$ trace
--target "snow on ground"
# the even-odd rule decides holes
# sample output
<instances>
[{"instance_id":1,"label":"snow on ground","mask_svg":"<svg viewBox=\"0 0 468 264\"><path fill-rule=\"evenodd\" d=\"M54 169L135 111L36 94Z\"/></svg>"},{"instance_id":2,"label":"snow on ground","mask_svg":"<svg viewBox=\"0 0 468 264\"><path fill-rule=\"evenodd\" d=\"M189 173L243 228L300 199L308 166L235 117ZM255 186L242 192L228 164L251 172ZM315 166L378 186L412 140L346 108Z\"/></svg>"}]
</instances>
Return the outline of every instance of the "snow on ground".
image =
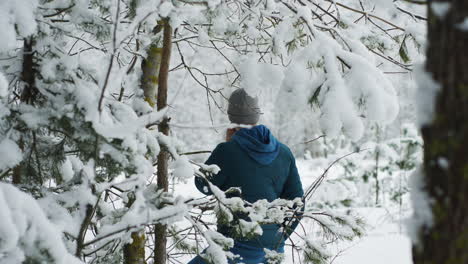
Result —
<instances>
[{"instance_id":1,"label":"snow on ground","mask_svg":"<svg viewBox=\"0 0 468 264\"><path fill-rule=\"evenodd\" d=\"M395 214L387 209L381 208L352 208L357 211L367 224L366 233L363 237L350 242L340 242L336 247L329 249L334 253L335 257L332 263L335 264L411 264L411 241L406 233L404 223L395 218ZM318 163L325 163L329 162L324 159L320 161L302 160L297 160L297 165L305 188L311 184L315 178L323 172L323 166L314 166ZM181 182L174 185L175 193L188 197L200 197L204 196L194 187L193 179L189 179L185 183ZM287 246L285 263L293 263L291 253L291 248ZM190 256L183 260L190 261ZM303 220L303 224L305 224L307 229L307 222ZM326 192L334 192L331 188ZM296 259L295 263L299 263L296 254ZM334 170L329 170L332 174ZM404 219L404 215L400 218ZM329 175L331 177L335 175Z\"/></svg>"},{"instance_id":2,"label":"snow on ground","mask_svg":"<svg viewBox=\"0 0 468 264\"><path fill-rule=\"evenodd\" d=\"M349 248L336 258L336 260L332 263L337 264L408 264L412 263L411 256L411 247L410 242L407 236L400 234L383 234L379 235L369 235Z\"/></svg>"},{"instance_id":3,"label":"snow on ground","mask_svg":"<svg viewBox=\"0 0 468 264\"><path fill-rule=\"evenodd\" d=\"M337 257L333 263L338 264L411 264L411 242L405 232L403 224L399 225L395 223L387 217L387 211L380 208L362 208L356 209L364 218L369 226L367 229L367 234L363 237L350 243L343 243L339 246L344 249Z\"/></svg>"}]
</instances>

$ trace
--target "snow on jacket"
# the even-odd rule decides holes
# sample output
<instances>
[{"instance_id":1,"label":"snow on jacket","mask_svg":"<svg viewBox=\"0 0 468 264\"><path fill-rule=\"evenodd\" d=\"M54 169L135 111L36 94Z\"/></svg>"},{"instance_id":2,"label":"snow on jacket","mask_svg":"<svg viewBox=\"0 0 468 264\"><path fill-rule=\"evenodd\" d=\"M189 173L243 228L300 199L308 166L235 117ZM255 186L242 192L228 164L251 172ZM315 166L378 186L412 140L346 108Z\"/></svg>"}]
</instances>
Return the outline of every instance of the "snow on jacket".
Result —
<instances>
[{"instance_id":1,"label":"snow on jacket","mask_svg":"<svg viewBox=\"0 0 468 264\"><path fill-rule=\"evenodd\" d=\"M292 200L303 195L303 189L293 155L288 147L278 141L265 126L259 125L249 129L243 128L236 132L230 141L218 145L205 163L209 165L216 164L222 170L212 178L210 182L224 191L232 187L240 187L243 199L252 203L263 198L270 202L279 198ZM284 244L284 238L279 231L280 225L276 224L262 225L263 234L256 239L240 241L245 244L256 247L273 249ZM198 190L207 195L211 194L203 178L195 177L195 184ZM229 228L222 226L218 226L218 231L224 235L229 236Z\"/></svg>"}]
</instances>

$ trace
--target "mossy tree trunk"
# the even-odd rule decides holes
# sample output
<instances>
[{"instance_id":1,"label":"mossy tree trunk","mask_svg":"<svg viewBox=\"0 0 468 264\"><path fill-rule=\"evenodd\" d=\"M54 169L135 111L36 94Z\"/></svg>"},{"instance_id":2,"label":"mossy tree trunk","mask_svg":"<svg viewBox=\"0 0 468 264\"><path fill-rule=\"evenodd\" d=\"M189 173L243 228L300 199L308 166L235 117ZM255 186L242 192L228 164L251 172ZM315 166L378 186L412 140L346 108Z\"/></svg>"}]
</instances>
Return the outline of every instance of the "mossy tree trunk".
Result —
<instances>
[{"instance_id":1,"label":"mossy tree trunk","mask_svg":"<svg viewBox=\"0 0 468 264\"><path fill-rule=\"evenodd\" d=\"M432 224L421 226L418 233L419 243L413 244L413 259L415 264L463 264L468 263L468 51L468 31L461 29L461 24L468 16L468 0L438 1L430 0L428 10L428 44L426 70L440 86L436 99L435 112L433 121L422 128L422 134L424 141L424 164L423 169L425 186L425 190L428 196L433 218ZM445 3L449 5L448 12L443 16L438 16L433 12L441 9L433 3Z\"/></svg>"},{"instance_id":2,"label":"mossy tree trunk","mask_svg":"<svg viewBox=\"0 0 468 264\"><path fill-rule=\"evenodd\" d=\"M159 87L159 77L162 58L162 49L159 39L156 39L150 46L147 51L147 58L142 61L142 71L141 86L144 92L145 99L153 108L156 104L158 87ZM157 34L162 30L162 25L157 25L152 33Z\"/></svg>"},{"instance_id":3,"label":"mossy tree trunk","mask_svg":"<svg viewBox=\"0 0 468 264\"><path fill-rule=\"evenodd\" d=\"M123 250L124 260L124 264L146 264L145 253L145 248L146 238L144 230L142 230L138 232L132 232L131 237L133 242L129 244L125 244Z\"/></svg>"},{"instance_id":4,"label":"mossy tree trunk","mask_svg":"<svg viewBox=\"0 0 468 264\"><path fill-rule=\"evenodd\" d=\"M142 71L141 81L140 85L143 90L145 99L153 108L155 106L158 99L159 82L161 73L160 70L162 64L164 64L162 56L164 47L163 48L158 38L157 37L147 50L147 57L143 60L141 65ZM124 264L146 264L145 251L146 238L144 229L131 233L132 243L123 245ZM158 23L152 33L156 35L163 29L162 23ZM159 154L158 159L158 174L160 170L162 171L167 170L167 163L161 162L163 168L161 168L159 160ZM133 202L132 200L127 206L131 206ZM158 109L160 108L158 100ZM159 173L158 178L159 180Z\"/></svg>"},{"instance_id":5,"label":"mossy tree trunk","mask_svg":"<svg viewBox=\"0 0 468 264\"><path fill-rule=\"evenodd\" d=\"M124 264L146 264L145 251L146 238L144 229L137 231L131 233L132 243L126 244L124 245L123 250ZM135 200L133 195L133 197L129 197L129 201L126 206L129 208L131 207Z\"/></svg>"},{"instance_id":6,"label":"mossy tree trunk","mask_svg":"<svg viewBox=\"0 0 468 264\"><path fill-rule=\"evenodd\" d=\"M146 263L145 256L145 247L144 247L146 239L144 232L134 232L130 235L133 241L131 244L126 244L124 247L124 257L125 255L124 262L126 264L144 264Z\"/></svg>"}]
</instances>

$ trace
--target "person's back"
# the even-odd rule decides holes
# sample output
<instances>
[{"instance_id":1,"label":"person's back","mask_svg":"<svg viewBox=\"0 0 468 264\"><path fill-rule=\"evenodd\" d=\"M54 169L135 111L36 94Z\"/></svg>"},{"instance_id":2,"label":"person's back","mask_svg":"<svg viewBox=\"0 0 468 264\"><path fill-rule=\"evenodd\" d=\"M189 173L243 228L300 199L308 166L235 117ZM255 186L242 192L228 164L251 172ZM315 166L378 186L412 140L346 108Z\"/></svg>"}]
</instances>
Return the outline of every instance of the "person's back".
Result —
<instances>
[{"instance_id":1,"label":"person's back","mask_svg":"<svg viewBox=\"0 0 468 264\"><path fill-rule=\"evenodd\" d=\"M219 166L221 171L210 181L224 191L232 187L239 187L241 190L241 197L245 200L251 203L264 198L270 202L279 198L292 200L297 197L302 197L303 191L301 183L296 167L294 158L290 150L284 145L276 140L265 126L261 125L248 129L242 129L237 132L231 141L219 144L205 164L215 164ZM278 234L279 225L262 225L263 235L255 240L247 241L243 241L248 245L265 248L273 249L282 243L280 234ZM205 194L211 194L206 185L204 179L196 178L195 182L198 189ZM221 226L219 231L225 235L229 235L228 228Z\"/></svg>"},{"instance_id":2,"label":"person's back","mask_svg":"<svg viewBox=\"0 0 468 264\"><path fill-rule=\"evenodd\" d=\"M232 138L227 137L227 142L221 143L215 148L205 164L210 165L214 164L220 167L220 171L209 180L224 192L232 187L240 188L242 198L251 203L264 199L270 202L279 198L291 200L303 196L302 185L297 170L294 157L288 147L278 141L264 125L258 125L251 128L237 128ZM250 240L244 239L236 239L232 252L241 255L243 264L258 263L264 261L264 253L263 248L273 249L282 252L286 235L280 231L280 224L262 225L263 235ZM242 124L255 124L258 120L258 108L255 101L242 90L238 90L230 96L228 112L231 122ZM197 189L207 195L211 194L206 179L196 177L195 182ZM218 225L218 231L224 235L231 237L229 226ZM190 264L203 263L200 257L196 257Z\"/></svg>"}]
</instances>

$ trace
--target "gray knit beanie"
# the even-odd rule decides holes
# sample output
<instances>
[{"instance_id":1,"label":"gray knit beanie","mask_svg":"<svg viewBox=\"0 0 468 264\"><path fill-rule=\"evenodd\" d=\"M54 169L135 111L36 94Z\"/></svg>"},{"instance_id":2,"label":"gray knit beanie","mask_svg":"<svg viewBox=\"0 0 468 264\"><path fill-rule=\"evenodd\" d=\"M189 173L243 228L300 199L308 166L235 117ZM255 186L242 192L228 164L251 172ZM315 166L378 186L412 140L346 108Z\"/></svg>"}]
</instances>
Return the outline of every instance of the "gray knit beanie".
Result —
<instances>
[{"instance_id":1,"label":"gray knit beanie","mask_svg":"<svg viewBox=\"0 0 468 264\"><path fill-rule=\"evenodd\" d=\"M255 124L259 121L260 113L261 115L260 109L258 105L258 99L253 97L249 96L244 89L236 89L231 95L228 101L229 102L228 111L229 120L233 123L240 124Z\"/></svg>"}]
</instances>

